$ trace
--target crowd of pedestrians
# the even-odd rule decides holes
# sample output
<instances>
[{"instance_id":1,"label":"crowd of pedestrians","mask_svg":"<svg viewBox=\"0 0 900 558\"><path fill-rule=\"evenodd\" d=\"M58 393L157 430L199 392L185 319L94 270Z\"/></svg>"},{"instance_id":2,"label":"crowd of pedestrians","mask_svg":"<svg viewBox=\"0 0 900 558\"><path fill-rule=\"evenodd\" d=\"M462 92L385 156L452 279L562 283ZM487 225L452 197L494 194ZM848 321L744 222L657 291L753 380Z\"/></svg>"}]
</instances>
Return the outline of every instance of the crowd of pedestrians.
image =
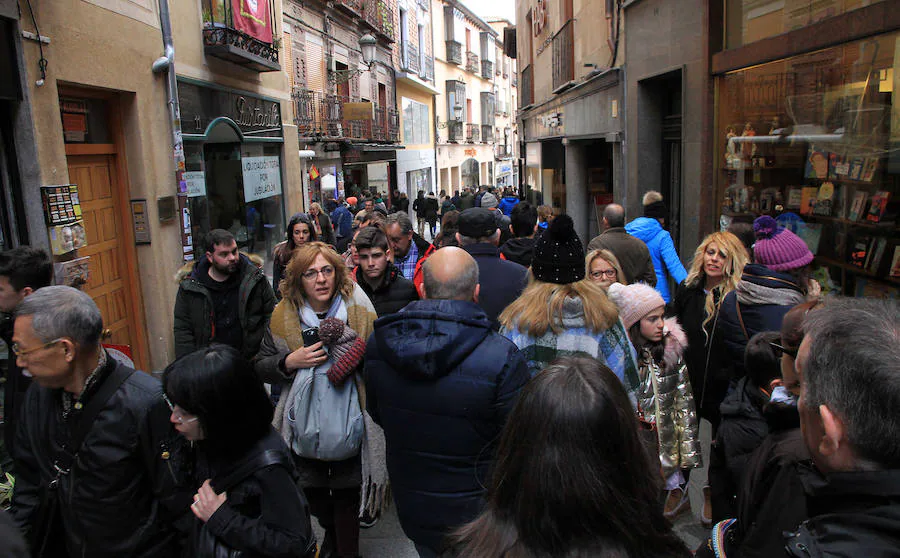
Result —
<instances>
[{"instance_id":1,"label":"crowd of pedestrians","mask_svg":"<svg viewBox=\"0 0 900 558\"><path fill-rule=\"evenodd\" d=\"M272 256L271 283L259 258L241 253L233 235L221 229L208 232L204 257L178 271L173 330L176 357L160 377L136 372L102 347L103 319L92 298L72 287L52 286L52 263L45 251L24 247L0 253L0 334L10 350L5 386L4 470L15 476L11 507L0 515L0 555L49 557L201 557L244 556L357 558L361 528L373 525L391 504L420 556L427 558L645 557L900 556L900 304L893 300L824 298L810 271L813 256L801 239L766 216L754 221L752 242L727 231L711 233L684 266L665 227L667 207L657 191L643 196L643 215L626 223L624 207L612 203L603 210L601 234L585 243L571 218L551 207L520 201L515 192L482 188L390 198L338 199L292 216ZM689 550L671 527L673 519L691 510L687 484L703 486L703 507L697 514L711 534L699 548ZM710 446L700 436L700 420L712 426ZM316 538L313 519L325 534Z\"/></svg>"}]
</instances>

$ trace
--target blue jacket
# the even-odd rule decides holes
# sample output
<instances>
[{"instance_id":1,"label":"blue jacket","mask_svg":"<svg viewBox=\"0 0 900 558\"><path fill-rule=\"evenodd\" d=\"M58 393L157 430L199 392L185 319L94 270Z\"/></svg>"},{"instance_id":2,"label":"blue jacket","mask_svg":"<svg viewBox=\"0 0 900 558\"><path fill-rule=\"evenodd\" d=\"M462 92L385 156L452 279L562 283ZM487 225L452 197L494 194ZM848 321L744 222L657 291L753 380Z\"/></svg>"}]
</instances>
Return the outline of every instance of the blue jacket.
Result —
<instances>
[{"instance_id":1,"label":"blue jacket","mask_svg":"<svg viewBox=\"0 0 900 558\"><path fill-rule=\"evenodd\" d=\"M657 277L656 289L667 303L671 300L667 274L671 276L677 286L686 278L687 273L675 249L670 233L662 228L661 224L656 219L645 217L640 217L627 224L625 228L628 233L643 241L648 247Z\"/></svg>"},{"instance_id":2,"label":"blue jacket","mask_svg":"<svg viewBox=\"0 0 900 558\"><path fill-rule=\"evenodd\" d=\"M401 525L406 535L416 543L441 553L445 536L454 529L475 518L482 510L497 439L521 389L529 379L526 363L514 344L493 331L485 313L473 302L443 300L423 300L410 303L401 312L378 319L367 344L365 363L367 410L375 421L383 427L387 446L387 465Z\"/></svg>"},{"instance_id":3,"label":"blue jacket","mask_svg":"<svg viewBox=\"0 0 900 558\"><path fill-rule=\"evenodd\" d=\"M488 318L493 324L495 330L499 330L499 316L507 306L520 296L527 283L527 268L519 264L500 258L500 251L498 247L488 243L479 243L463 247L475 260L479 268L480 293L478 299L478 304L486 313Z\"/></svg>"},{"instance_id":4,"label":"blue jacket","mask_svg":"<svg viewBox=\"0 0 900 558\"><path fill-rule=\"evenodd\" d=\"M734 378L744 376L744 353L748 340L757 333L765 331L780 331L784 315L794 306L805 300L805 295L792 277L786 273L774 271L760 264L753 263L745 266L739 283L735 290L727 294L722 303L716 325L718 332L716 336L723 343Z\"/></svg>"},{"instance_id":5,"label":"blue jacket","mask_svg":"<svg viewBox=\"0 0 900 558\"><path fill-rule=\"evenodd\" d=\"M500 209L506 216L510 216L512 210L519 202L518 197L514 196L506 196L501 199L498 205L498 209Z\"/></svg>"},{"instance_id":6,"label":"blue jacket","mask_svg":"<svg viewBox=\"0 0 900 558\"><path fill-rule=\"evenodd\" d=\"M339 204L331 214L331 220L334 226L337 237L349 237L352 233L352 226L353 216L347 207Z\"/></svg>"}]
</instances>

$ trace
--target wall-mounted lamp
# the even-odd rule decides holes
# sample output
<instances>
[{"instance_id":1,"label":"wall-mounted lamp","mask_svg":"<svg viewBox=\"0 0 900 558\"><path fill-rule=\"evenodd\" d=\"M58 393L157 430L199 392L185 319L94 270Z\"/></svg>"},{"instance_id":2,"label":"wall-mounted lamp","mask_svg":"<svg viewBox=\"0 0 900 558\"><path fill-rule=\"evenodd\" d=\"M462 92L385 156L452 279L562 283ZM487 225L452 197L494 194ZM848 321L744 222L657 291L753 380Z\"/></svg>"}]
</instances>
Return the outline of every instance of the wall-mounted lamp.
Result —
<instances>
[{"instance_id":1,"label":"wall-mounted lamp","mask_svg":"<svg viewBox=\"0 0 900 558\"><path fill-rule=\"evenodd\" d=\"M362 56L365 65L365 69L357 68L353 68L345 70L334 70L330 71L328 76L329 82L336 84L339 83L344 83L366 71L370 71L375 62L376 56L377 40L371 33L366 33L360 37L358 42Z\"/></svg>"}]
</instances>

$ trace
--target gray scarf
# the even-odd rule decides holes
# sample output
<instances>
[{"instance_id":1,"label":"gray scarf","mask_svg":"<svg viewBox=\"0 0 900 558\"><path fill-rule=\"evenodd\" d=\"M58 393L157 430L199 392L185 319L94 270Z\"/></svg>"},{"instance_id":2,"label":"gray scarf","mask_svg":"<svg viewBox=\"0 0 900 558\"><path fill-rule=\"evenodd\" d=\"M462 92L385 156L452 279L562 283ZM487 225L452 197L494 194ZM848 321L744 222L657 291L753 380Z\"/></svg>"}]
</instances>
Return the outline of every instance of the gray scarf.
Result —
<instances>
[{"instance_id":1,"label":"gray scarf","mask_svg":"<svg viewBox=\"0 0 900 558\"><path fill-rule=\"evenodd\" d=\"M738 283L736 290L736 296L739 303L747 305L769 305L790 306L792 307L805 301L806 299L805 295L796 289L790 288L777 288L755 284L748 281L743 280Z\"/></svg>"}]
</instances>

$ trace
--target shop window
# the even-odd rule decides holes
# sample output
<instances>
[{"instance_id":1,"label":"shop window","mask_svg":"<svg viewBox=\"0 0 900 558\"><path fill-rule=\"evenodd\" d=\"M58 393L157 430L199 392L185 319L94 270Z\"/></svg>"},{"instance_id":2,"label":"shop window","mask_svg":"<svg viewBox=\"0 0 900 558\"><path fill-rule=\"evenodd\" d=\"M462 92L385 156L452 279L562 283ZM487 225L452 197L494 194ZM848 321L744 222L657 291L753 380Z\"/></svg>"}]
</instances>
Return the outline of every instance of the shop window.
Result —
<instances>
[{"instance_id":1,"label":"shop window","mask_svg":"<svg viewBox=\"0 0 900 558\"><path fill-rule=\"evenodd\" d=\"M736 221L750 222L761 214L769 214L802 237L816 257L812 273L827 293L863 296L897 296L900 289L900 236L897 225L900 196L900 103L893 102L899 92L900 60L896 51L898 34L891 34L734 72L718 79L716 170L717 198L722 229Z\"/></svg>"},{"instance_id":2,"label":"shop window","mask_svg":"<svg viewBox=\"0 0 900 558\"><path fill-rule=\"evenodd\" d=\"M403 141L404 145L421 145L430 143L430 135L429 130L430 126L429 109L428 105L403 97L401 99L401 106L403 113Z\"/></svg>"},{"instance_id":3,"label":"shop window","mask_svg":"<svg viewBox=\"0 0 900 558\"><path fill-rule=\"evenodd\" d=\"M726 22L726 48L736 48L759 40L795 30L856 9L885 1L883 0L726 0L725 18Z\"/></svg>"}]
</instances>

